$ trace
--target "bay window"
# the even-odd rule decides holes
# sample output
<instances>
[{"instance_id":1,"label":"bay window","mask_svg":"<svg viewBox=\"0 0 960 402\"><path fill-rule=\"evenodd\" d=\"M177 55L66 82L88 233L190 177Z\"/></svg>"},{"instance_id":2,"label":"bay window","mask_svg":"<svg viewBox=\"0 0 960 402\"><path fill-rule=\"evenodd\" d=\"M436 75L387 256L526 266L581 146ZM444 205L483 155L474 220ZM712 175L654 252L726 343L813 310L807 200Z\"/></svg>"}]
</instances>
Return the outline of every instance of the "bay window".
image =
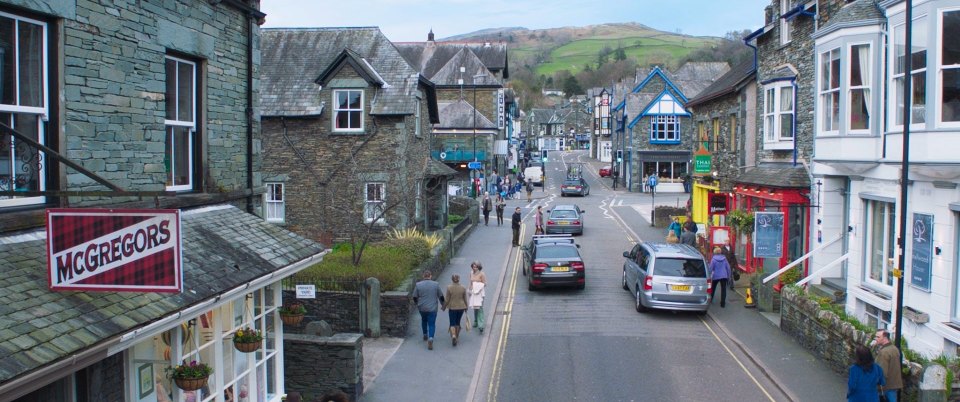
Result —
<instances>
[{"instance_id":1,"label":"bay window","mask_svg":"<svg viewBox=\"0 0 960 402\"><path fill-rule=\"evenodd\" d=\"M909 56L912 64L910 74L911 79L910 114L911 124L920 124L926 122L926 67L927 21L926 17L915 18L913 23L912 42L911 51ZM895 101L894 125L903 126L903 112L904 108L903 87L907 74L905 70L906 51L905 40L905 24L894 26L893 38L894 54L893 83L894 93L892 97Z\"/></svg>"},{"instance_id":2,"label":"bay window","mask_svg":"<svg viewBox=\"0 0 960 402\"><path fill-rule=\"evenodd\" d=\"M821 130L824 132L835 132L839 131L840 99L840 49L837 48L820 54L820 76L819 95L820 105L819 103Z\"/></svg>"},{"instance_id":3,"label":"bay window","mask_svg":"<svg viewBox=\"0 0 960 402\"><path fill-rule=\"evenodd\" d=\"M960 10L949 10L942 12L940 20L939 41L941 48L939 59L940 98L939 105L941 110L940 117L940 122L960 122L960 44L956 39L960 33Z\"/></svg>"},{"instance_id":4,"label":"bay window","mask_svg":"<svg viewBox=\"0 0 960 402\"><path fill-rule=\"evenodd\" d=\"M860 130L869 130L870 126L870 118L871 92L870 94L872 57L870 44L855 44L850 47L849 54L850 65L849 70L849 130L853 131Z\"/></svg>"},{"instance_id":5,"label":"bay window","mask_svg":"<svg viewBox=\"0 0 960 402\"><path fill-rule=\"evenodd\" d=\"M41 144L46 144L44 117L48 115L48 62L47 43L48 27L46 23L0 11L0 122ZM0 133L0 191L42 191L46 189L46 157L38 150L6 133ZM0 207L18 206L45 202L45 197L26 196L22 197L0 196Z\"/></svg>"},{"instance_id":6,"label":"bay window","mask_svg":"<svg viewBox=\"0 0 960 402\"><path fill-rule=\"evenodd\" d=\"M780 81L767 85L764 89L763 117L764 147L768 149L789 149L793 147L794 131L794 90L790 81Z\"/></svg>"}]
</instances>

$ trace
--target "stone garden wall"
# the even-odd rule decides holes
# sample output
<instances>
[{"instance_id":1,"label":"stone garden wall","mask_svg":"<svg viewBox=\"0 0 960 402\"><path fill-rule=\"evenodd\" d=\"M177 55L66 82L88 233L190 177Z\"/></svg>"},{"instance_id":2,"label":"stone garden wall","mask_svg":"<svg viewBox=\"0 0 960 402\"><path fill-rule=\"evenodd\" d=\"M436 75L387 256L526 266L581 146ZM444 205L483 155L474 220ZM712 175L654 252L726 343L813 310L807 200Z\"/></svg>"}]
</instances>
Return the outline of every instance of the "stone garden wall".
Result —
<instances>
[{"instance_id":1,"label":"stone garden wall","mask_svg":"<svg viewBox=\"0 0 960 402\"><path fill-rule=\"evenodd\" d=\"M363 374L362 335L357 333L336 334L329 337L284 333L284 360L285 388L288 393L299 392L307 401L334 390L340 390L350 395L351 400L358 400L364 389Z\"/></svg>"}]
</instances>

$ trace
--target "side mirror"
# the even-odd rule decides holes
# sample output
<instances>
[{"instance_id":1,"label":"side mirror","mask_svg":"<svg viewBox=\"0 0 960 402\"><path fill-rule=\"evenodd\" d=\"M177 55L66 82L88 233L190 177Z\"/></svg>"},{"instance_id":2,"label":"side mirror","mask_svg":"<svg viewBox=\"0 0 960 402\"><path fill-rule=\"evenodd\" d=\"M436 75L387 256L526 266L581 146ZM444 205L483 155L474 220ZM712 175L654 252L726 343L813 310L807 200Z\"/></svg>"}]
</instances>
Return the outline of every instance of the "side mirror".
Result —
<instances>
[{"instance_id":1,"label":"side mirror","mask_svg":"<svg viewBox=\"0 0 960 402\"><path fill-rule=\"evenodd\" d=\"M624 253L623 251L623 257L628 258L630 258L630 253L629 251L625 251Z\"/></svg>"},{"instance_id":2,"label":"side mirror","mask_svg":"<svg viewBox=\"0 0 960 402\"><path fill-rule=\"evenodd\" d=\"M529 248L526 246L522 246L519 248L523 251L529 251Z\"/></svg>"},{"instance_id":3,"label":"side mirror","mask_svg":"<svg viewBox=\"0 0 960 402\"><path fill-rule=\"evenodd\" d=\"M577 244L575 245L578 249L582 246L580 244Z\"/></svg>"}]
</instances>

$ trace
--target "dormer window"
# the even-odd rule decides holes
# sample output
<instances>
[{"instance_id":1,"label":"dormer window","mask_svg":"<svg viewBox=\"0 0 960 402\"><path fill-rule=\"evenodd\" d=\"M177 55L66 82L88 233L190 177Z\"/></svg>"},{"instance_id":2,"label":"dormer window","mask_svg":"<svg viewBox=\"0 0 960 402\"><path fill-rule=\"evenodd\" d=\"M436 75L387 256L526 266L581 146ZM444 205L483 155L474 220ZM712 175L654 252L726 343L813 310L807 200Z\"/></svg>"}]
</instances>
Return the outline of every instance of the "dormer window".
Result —
<instances>
[{"instance_id":1,"label":"dormer window","mask_svg":"<svg viewBox=\"0 0 960 402\"><path fill-rule=\"evenodd\" d=\"M333 118L333 132L362 132L364 128L363 123L364 113L363 90L352 89L350 90L333 90L334 103Z\"/></svg>"}]
</instances>

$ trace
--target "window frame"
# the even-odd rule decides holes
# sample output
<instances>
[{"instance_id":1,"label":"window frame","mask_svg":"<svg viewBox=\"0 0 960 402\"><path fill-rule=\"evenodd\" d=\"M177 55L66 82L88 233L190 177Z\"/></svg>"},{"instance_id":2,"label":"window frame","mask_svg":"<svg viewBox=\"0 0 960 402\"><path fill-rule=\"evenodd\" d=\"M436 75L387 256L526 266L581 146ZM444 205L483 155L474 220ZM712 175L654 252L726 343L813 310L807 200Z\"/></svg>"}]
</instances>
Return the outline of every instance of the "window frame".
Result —
<instances>
[{"instance_id":1,"label":"window frame","mask_svg":"<svg viewBox=\"0 0 960 402\"><path fill-rule=\"evenodd\" d=\"M719 116L713 116L711 122L712 130L711 136L711 140L709 149L712 153L720 150L719 143L721 127L721 122Z\"/></svg>"},{"instance_id":2,"label":"window frame","mask_svg":"<svg viewBox=\"0 0 960 402\"><path fill-rule=\"evenodd\" d=\"M264 194L263 208L264 208L263 216L265 221L273 223L285 223L285 183L281 182L263 182L267 190ZM279 192L280 198L278 199L272 196L277 194L276 188L279 187ZM272 213L269 206L272 205L277 205ZM274 189L270 190L272 186Z\"/></svg>"},{"instance_id":3,"label":"window frame","mask_svg":"<svg viewBox=\"0 0 960 402\"><path fill-rule=\"evenodd\" d=\"M730 132L729 135L730 144L729 142L727 149L733 151L739 150L739 145L737 142L738 128L739 120L737 114L733 113L729 115Z\"/></svg>"},{"instance_id":4,"label":"window frame","mask_svg":"<svg viewBox=\"0 0 960 402\"><path fill-rule=\"evenodd\" d=\"M842 107L843 102L841 89L843 85L841 74L843 70L840 47L835 47L819 53L817 66L818 70L817 97L818 118L819 122L818 127L820 132L826 134L839 134L841 125L844 119L840 118L843 114ZM836 72L833 67L834 59L836 63ZM831 86L835 79L836 87ZM830 71L824 71L827 67ZM836 106L833 108L827 106Z\"/></svg>"},{"instance_id":5,"label":"window frame","mask_svg":"<svg viewBox=\"0 0 960 402\"><path fill-rule=\"evenodd\" d=\"M675 115L651 115L650 124L650 144L679 144L681 141L681 129L679 117Z\"/></svg>"},{"instance_id":6,"label":"window frame","mask_svg":"<svg viewBox=\"0 0 960 402\"><path fill-rule=\"evenodd\" d=\"M763 86L763 99L762 110L763 144L765 150L786 150L793 149L796 133L796 121L795 117L796 109L796 91L793 85L793 81L787 80L775 81ZM791 92L791 109L783 112L781 102L783 88L789 88ZM791 120L791 133L790 137L784 137L781 132L782 124L782 118L787 115ZM773 90L773 96L772 111L768 112L769 92ZM773 117L773 130L768 125L768 117Z\"/></svg>"},{"instance_id":7,"label":"window frame","mask_svg":"<svg viewBox=\"0 0 960 402\"><path fill-rule=\"evenodd\" d=\"M180 77L179 70L180 63L191 65L192 69L191 77L192 81L191 88L192 97L191 104L192 121L179 119L179 111L174 114L178 116L177 120L164 117L165 149L165 159L168 152L172 160L166 160L165 179L166 191L190 191L194 189L197 168L196 164L198 148L197 144L199 91L199 62L170 54L166 54L164 58L164 65L169 60L175 60L178 84L174 86L179 90L179 81ZM186 184L174 185L173 177L177 174L174 168L176 164L172 157L176 155L176 148L168 151L166 148L175 142L176 128L185 128L189 130L187 141L188 149L186 154L188 175ZM172 103L179 106L179 92L178 99ZM172 77L165 76L166 81Z\"/></svg>"},{"instance_id":8,"label":"window frame","mask_svg":"<svg viewBox=\"0 0 960 402\"><path fill-rule=\"evenodd\" d=\"M414 134L416 138L422 138L422 131L421 114L422 104L421 106L422 101L420 97L417 97L415 104L415 121Z\"/></svg>"},{"instance_id":9,"label":"window frame","mask_svg":"<svg viewBox=\"0 0 960 402\"><path fill-rule=\"evenodd\" d=\"M365 129L366 106L365 103L365 90L358 88L336 88L332 90L331 127L331 133L363 133ZM349 99L349 92L358 92L360 95L360 105L359 109L339 109L338 94L347 91ZM349 117L349 112L360 112L359 124L359 128L337 128L338 113L342 111L347 112Z\"/></svg>"},{"instance_id":10,"label":"window frame","mask_svg":"<svg viewBox=\"0 0 960 402\"><path fill-rule=\"evenodd\" d=\"M386 224L386 215L379 217L375 214L371 216L371 212L375 212L370 209L373 205L380 205L381 208L385 207L386 201L386 183L381 181L374 181L364 183L364 196L363 201L364 203L363 216L366 223L372 222L376 220L378 224ZM379 199L375 200L370 200L370 192L371 186L376 186L380 187L379 193L380 195Z\"/></svg>"},{"instance_id":11,"label":"window frame","mask_svg":"<svg viewBox=\"0 0 960 402\"><path fill-rule=\"evenodd\" d=\"M892 202L869 199L863 199L863 206L864 248L861 281L869 287L890 295L894 286L892 270L895 265L894 259L896 255L896 232L897 228L896 211L896 203ZM875 238L876 235L874 225L875 220L873 214L876 208L881 206L887 209L883 217L885 221L882 226L883 232L880 239ZM871 277L875 256L871 250L876 250L876 241L880 240L881 251L880 281Z\"/></svg>"},{"instance_id":12,"label":"window frame","mask_svg":"<svg viewBox=\"0 0 960 402\"><path fill-rule=\"evenodd\" d=\"M16 104L0 104L0 113L9 113L13 119L15 115L30 115L37 116L37 141L43 145L47 145L46 123L50 115L50 66L51 60L49 42L51 35L51 23L7 11L0 11L0 16L12 19L16 22L15 27L19 27L20 23L27 23L37 25L42 29L40 53L41 61L40 96L41 106L24 106L20 104L21 94L19 86L20 66L19 62L14 62L15 75L14 81ZM39 166L36 173L37 188L32 191L46 191L48 183L49 175L47 159L42 152L26 147L28 153L37 153ZM25 197L0 197L0 208L15 207L42 204L47 201L46 196L27 196ZM9 158L10 179L16 187L13 172L17 170L16 164L18 159L16 140L10 136L10 142L5 145L9 147ZM13 40L14 52L14 58L17 59L20 53L20 40ZM16 37L19 33L19 29L14 29ZM8 135L0 135L1 139ZM6 124L12 124L8 120Z\"/></svg>"},{"instance_id":13,"label":"window frame","mask_svg":"<svg viewBox=\"0 0 960 402\"><path fill-rule=\"evenodd\" d=\"M845 82L841 82L841 87L845 89L846 99L845 101L841 95L841 113L846 125L846 132L849 134L869 134L872 129L872 120L875 113L873 109L874 105L873 96L877 96L880 91L873 91L874 73L875 75L873 49L874 45L872 41L865 41L863 42L854 42L847 44L847 54L848 66L844 69L846 72ZM866 124L866 128L862 129L854 129L852 124L853 114L853 91L862 90L866 95L866 105L867 109ZM867 56L867 60L861 60L861 80L863 81L860 86L854 86L852 81L853 77L853 66L852 59L855 46L868 46ZM868 68L866 78L862 70L864 67ZM846 111L843 110L843 105L846 105ZM841 59L841 69L842 65L843 59Z\"/></svg>"},{"instance_id":14,"label":"window frame","mask_svg":"<svg viewBox=\"0 0 960 402\"><path fill-rule=\"evenodd\" d=\"M789 44L792 40L792 21L786 20L783 16L791 7L792 0L780 0L780 15L778 18L780 21L779 27L780 29L780 44L785 45Z\"/></svg>"},{"instance_id":15,"label":"window frame","mask_svg":"<svg viewBox=\"0 0 960 402\"><path fill-rule=\"evenodd\" d=\"M900 104L902 89L898 89L898 80L906 76L908 72L896 73L897 61L897 42L900 37L897 33L898 28L905 30L905 21L891 26L891 38L888 42L889 59L888 82L888 92L893 92L893 96L888 96L889 110L893 118L888 122L891 131L903 131L902 113ZM910 129L920 129L930 121L927 109L930 95L927 90L929 62L921 69L915 68L909 72L910 77L922 77L924 81L924 87L923 122L918 123L911 117ZM913 23L914 33L922 31L924 29L917 29L917 22L927 24L927 14L914 16ZM926 48L925 60L928 59L930 50L927 43L923 43ZM904 46L905 56L909 51L912 56L912 46ZM912 92L916 91L916 84L912 81Z\"/></svg>"},{"instance_id":16,"label":"window frame","mask_svg":"<svg viewBox=\"0 0 960 402\"><path fill-rule=\"evenodd\" d=\"M950 65L947 69L943 64L943 54L942 50L943 42L943 25L944 14L951 12L955 12L960 13L960 7L947 7L937 10L937 22L936 24L934 45L936 75L934 86L935 97L934 120L937 127L950 128L955 128L960 127L960 116L954 121L943 121L943 83L945 82L943 76L944 70L958 70L960 73L960 63ZM928 45L928 53L930 48Z\"/></svg>"}]
</instances>

